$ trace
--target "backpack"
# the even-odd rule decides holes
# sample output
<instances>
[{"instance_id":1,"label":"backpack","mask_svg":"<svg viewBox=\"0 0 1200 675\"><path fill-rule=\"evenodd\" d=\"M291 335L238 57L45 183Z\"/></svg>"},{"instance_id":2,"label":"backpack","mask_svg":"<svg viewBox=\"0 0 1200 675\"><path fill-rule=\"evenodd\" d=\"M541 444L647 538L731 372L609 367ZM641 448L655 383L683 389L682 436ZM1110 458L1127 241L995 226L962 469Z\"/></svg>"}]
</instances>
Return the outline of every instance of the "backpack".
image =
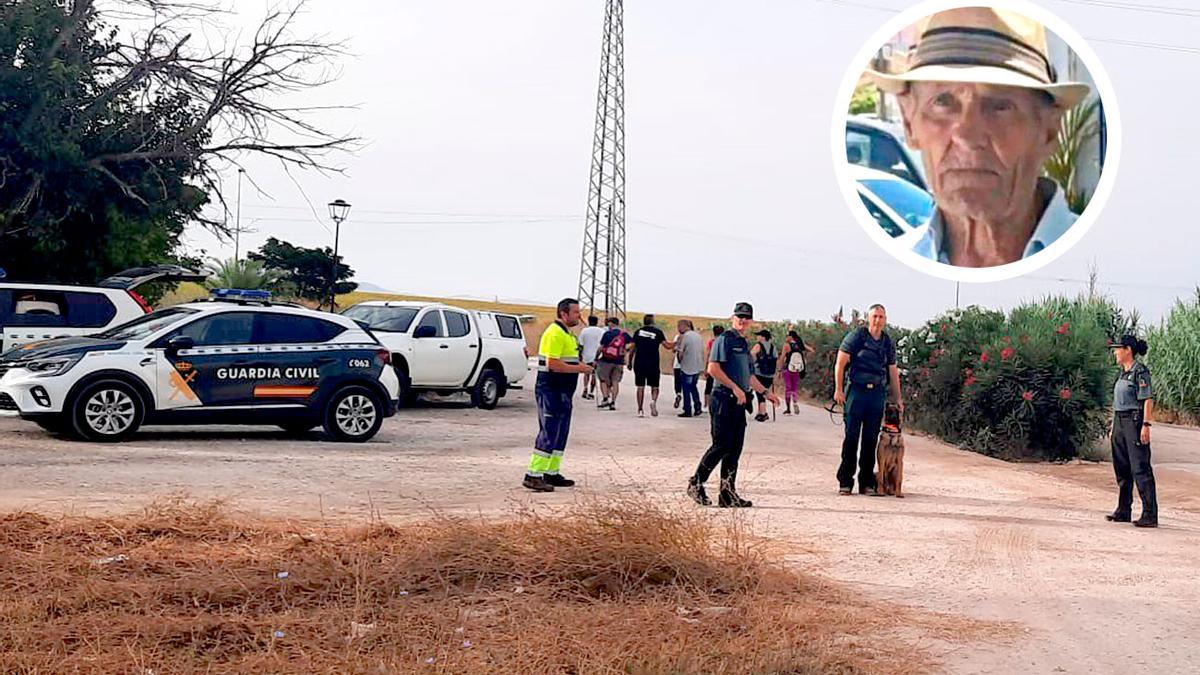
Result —
<instances>
[{"instance_id":1,"label":"backpack","mask_svg":"<svg viewBox=\"0 0 1200 675\"><path fill-rule=\"evenodd\" d=\"M804 373L807 367L801 350L793 350L789 356L786 365L787 371L794 373Z\"/></svg>"},{"instance_id":2,"label":"backpack","mask_svg":"<svg viewBox=\"0 0 1200 675\"><path fill-rule=\"evenodd\" d=\"M612 362L620 362L624 359L626 339L626 333L621 331L606 345L602 348L602 356L604 360Z\"/></svg>"},{"instance_id":3,"label":"backpack","mask_svg":"<svg viewBox=\"0 0 1200 675\"><path fill-rule=\"evenodd\" d=\"M756 365L758 372L766 376L772 376L775 372L777 355L773 344L769 342L759 344L760 349Z\"/></svg>"}]
</instances>

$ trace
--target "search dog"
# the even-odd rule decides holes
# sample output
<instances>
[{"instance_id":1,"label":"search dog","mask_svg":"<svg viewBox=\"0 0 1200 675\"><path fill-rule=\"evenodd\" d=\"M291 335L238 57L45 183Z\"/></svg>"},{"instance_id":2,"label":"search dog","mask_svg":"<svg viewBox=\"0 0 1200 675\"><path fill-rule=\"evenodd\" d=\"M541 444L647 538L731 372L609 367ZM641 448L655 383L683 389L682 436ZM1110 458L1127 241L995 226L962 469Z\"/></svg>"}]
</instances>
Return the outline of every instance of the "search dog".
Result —
<instances>
[{"instance_id":1,"label":"search dog","mask_svg":"<svg viewBox=\"0 0 1200 675\"><path fill-rule=\"evenodd\" d=\"M878 495L893 495L903 499L902 485L905 448L901 427L901 417L899 407L894 404L889 404L885 407L883 423L876 450L877 465L876 480Z\"/></svg>"}]
</instances>

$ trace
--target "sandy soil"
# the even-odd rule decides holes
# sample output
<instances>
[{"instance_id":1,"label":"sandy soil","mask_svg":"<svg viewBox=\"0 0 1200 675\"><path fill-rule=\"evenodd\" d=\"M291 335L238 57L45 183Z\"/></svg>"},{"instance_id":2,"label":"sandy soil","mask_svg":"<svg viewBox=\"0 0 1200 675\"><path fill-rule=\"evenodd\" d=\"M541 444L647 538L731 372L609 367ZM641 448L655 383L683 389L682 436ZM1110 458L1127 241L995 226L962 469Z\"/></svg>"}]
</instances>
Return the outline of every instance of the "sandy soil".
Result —
<instances>
[{"instance_id":1,"label":"sandy soil","mask_svg":"<svg viewBox=\"0 0 1200 675\"><path fill-rule=\"evenodd\" d=\"M1002 642L951 645L926 641L952 673L1200 673L1200 573L1200 431L1156 425L1154 448L1163 526L1154 532L1105 523L1102 516L1114 506L1115 490L1109 464L1014 465L964 452L928 438L909 436L904 499L837 496L834 476L841 431L821 408L804 407L799 415L751 426L740 481L742 490L757 506L743 515L712 509L712 518L748 517L755 529L795 549L790 559L871 596L942 612L1016 623L1019 637ZM33 509L50 513L123 512L167 493L226 498L251 511L296 517L365 518L373 511L389 519L417 518L433 510L499 516L526 502L569 508L575 501L633 489L683 503L682 486L708 441L708 418L677 419L666 378L660 418L636 419L630 386L623 392L620 411L602 412L580 400L563 472L580 481L580 489L533 496L518 486L537 425L529 390L512 392L497 411L480 411L452 403L430 404L400 412L371 444L357 446L322 443L316 435L296 440L271 429L151 429L123 446L73 444L16 420L0 419L0 510Z\"/></svg>"}]
</instances>

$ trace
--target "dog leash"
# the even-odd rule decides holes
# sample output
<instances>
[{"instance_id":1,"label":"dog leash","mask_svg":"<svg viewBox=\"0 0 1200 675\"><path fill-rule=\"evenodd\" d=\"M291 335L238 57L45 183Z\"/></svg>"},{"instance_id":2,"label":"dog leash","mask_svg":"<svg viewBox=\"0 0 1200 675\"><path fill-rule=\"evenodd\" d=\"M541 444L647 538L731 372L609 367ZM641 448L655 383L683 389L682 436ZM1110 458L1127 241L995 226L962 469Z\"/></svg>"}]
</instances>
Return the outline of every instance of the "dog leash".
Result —
<instances>
[{"instance_id":1,"label":"dog leash","mask_svg":"<svg viewBox=\"0 0 1200 675\"><path fill-rule=\"evenodd\" d=\"M843 425L845 424L844 419L845 414L844 410L844 406L835 402L832 402L823 408L829 413L831 422L832 424ZM838 410L839 406L843 408L842 410Z\"/></svg>"}]
</instances>

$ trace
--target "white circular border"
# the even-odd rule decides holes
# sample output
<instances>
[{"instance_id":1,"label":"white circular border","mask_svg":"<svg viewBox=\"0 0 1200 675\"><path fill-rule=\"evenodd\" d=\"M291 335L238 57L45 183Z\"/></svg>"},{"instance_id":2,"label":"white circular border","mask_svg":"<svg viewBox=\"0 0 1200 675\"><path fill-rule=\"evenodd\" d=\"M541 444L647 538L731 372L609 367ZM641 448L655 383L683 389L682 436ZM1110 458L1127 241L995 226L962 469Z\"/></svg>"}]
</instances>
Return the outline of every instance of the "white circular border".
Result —
<instances>
[{"instance_id":1,"label":"white circular border","mask_svg":"<svg viewBox=\"0 0 1200 675\"><path fill-rule=\"evenodd\" d=\"M870 237L887 252L910 267L935 277L962 282L990 282L1007 280L1036 271L1051 263L1078 243L1090 229L1106 204L1115 181L1121 153L1121 126L1116 97L1109 78L1098 57L1080 34L1054 14L1025 0L928 0L901 12L876 31L860 50L844 78L836 98L832 129L832 146L835 174L841 191L851 212ZM1015 11L1041 23L1060 37L1083 62L1094 81L1103 104L1107 128L1107 138L1105 163L1095 191L1086 209L1062 237L1034 256L1008 264L984 268L956 267L925 258L911 251L901 250L862 206L846 157L845 142L847 112L856 84L881 45L908 26L934 13L952 8L985 6Z\"/></svg>"}]
</instances>

